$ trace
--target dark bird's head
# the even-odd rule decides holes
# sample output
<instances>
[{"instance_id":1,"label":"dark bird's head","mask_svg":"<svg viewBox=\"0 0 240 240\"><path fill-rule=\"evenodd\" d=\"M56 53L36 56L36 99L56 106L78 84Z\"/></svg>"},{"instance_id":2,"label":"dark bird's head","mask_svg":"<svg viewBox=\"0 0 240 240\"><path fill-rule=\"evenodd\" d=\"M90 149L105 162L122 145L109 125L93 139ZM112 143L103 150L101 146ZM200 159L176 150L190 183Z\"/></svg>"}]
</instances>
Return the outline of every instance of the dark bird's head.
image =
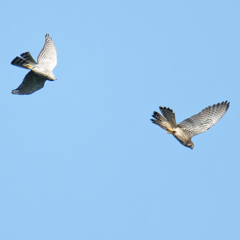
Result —
<instances>
[{"instance_id":1,"label":"dark bird's head","mask_svg":"<svg viewBox=\"0 0 240 240\"><path fill-rule=\"evenodd\" d=\"M191 141L193 140L189 140L185 145L187 147L191 148L193 151L194 146L193 142Z\"/></svg>"}]
</instances>

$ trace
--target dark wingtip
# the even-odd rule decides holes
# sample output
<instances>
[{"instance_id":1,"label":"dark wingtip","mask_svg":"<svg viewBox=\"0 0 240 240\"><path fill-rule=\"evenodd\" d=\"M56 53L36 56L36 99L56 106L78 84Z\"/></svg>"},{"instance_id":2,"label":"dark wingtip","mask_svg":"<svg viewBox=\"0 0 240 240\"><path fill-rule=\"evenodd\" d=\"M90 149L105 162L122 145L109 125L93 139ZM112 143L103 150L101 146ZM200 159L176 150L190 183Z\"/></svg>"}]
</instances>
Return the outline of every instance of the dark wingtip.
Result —
<instances>
[{"instance_id":1,"label":"dark wingtip","mask_svg":"<svg viewBox=\"0 0 240 240\"><path fill-rule=\"evenodd\" d=\"M226 111L227 111L230 105L230 103L227 99L226 101L223 101L218 103L211 106L211 105L205 109L215 108L214 109L220 106L226 106Z\"/></svg>"},{"instance_id":2,"label":"dark wingtip","mask_svg":"<svg viewBox=\"0 0 240 240\"><path fill-rule=\"evenodd\" d=\"M227 110L230 106L230 102L229 101L225 101L225 103L227 107Z\"/></svg>"},{"instance_id":3,"label":"dark wingtip","mask_svg":"<svg viewBox=\"0 0 240 240\"><path fill-rule=\"evenodd\" d=\"M230 103L227 99L226 101L222 101L222 102L217 104L217 106L221 105L225 105L226 107L226 111L227 111L230 105Z\"/></svg>"},{"instance_id":4,"label":"dark wingtip","mask_svg":"<svg viewBox=\"0 0 240 240\"><path fill-rule=\"evenodd\" d=\"M51 41L52 39L49 34L46 34L45 37L46 40L50 39Z\"/></svg>"}]
</instances>

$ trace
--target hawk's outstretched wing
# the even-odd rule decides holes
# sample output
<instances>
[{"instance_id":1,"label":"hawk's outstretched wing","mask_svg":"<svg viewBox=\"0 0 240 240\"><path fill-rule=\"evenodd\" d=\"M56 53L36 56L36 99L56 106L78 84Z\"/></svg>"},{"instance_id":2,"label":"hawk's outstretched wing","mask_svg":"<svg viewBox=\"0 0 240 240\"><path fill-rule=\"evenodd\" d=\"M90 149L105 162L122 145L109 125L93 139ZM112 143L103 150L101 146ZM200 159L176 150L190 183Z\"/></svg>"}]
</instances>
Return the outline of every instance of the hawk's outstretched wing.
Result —
<instances>
[{"instance_id":1,"label":"hawk's outstretched wing","mask_svg":"<svg viewBox=\"0 0 240 240\"><path fill-rule=\"evenodd\" d=\"M230 103L227 101L221 103L215 104L206 108L199 113L185 120L179 124L178 123L178 127L182 128L183 132L184 131L188 138L191 138L196 135L204 132L210 128L220 120L224 115L227 111Z\"/></svg>"},{"instance_id":2,"label":"hawk's outstretched wing","mask_svg":"<svg viewBox=\"0 0 240 240\"><path fill-rule=\"evenodd\" d=\"M42 88L43 88L44 85L47 78L43 76L41 76L32 71L30 71L25 77L23 81L17 89L13 90L12 91L13 94L23 95L27 95L32 93Z\"/></svg>"},{"instance_id":3,"label":"hawk's outstretched wing","mask_svg":"<svg viewBox=\"0 0 240 240\"><path fill-rule=\"evenodd\" d=\"M57 55L56 48L52 39L49 35L50 34L46 34L45 39L45 43L43 48L39 54L37 61L39 65L40 65L46 69L52 71L53 69L57 64Z\"/></svg>"}]
</instances>

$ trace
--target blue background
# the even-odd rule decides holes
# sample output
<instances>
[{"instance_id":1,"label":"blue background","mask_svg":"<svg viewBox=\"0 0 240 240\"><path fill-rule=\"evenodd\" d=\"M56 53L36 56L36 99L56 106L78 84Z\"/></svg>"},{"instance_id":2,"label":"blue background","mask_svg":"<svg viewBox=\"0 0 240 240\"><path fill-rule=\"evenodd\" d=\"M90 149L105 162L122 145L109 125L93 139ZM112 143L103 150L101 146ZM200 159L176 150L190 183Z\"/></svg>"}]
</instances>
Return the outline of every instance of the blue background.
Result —
<instances>
[{"instance_id":1,"label":"blue background","mask_svg":"<svg viewBox=\"0 0 240 240\"><path fill-rule=\"evenodd\" d=\"M35 1L14 1L5 1L0 4L1 38L1 79L0 100L1 104L0 197L0 239L11 240L49 240L56 239L131 240L172 239L185 240L240 239L239 151L239 128L240 74L239 70L240 54L239 44L240 2L215 0L189 1L185 0L155 1L127 0L119 1L53 1L49 0ZM192 139L195 145L194 151L183 146L169 134L150 122L151 115L160 105L173 108L178 123L208 106L226 100L231 102L228 112L212 129ZM29 96L12 95L11 90L19 86L27 72L10 64L15 57L28 50L36 60L44 44L46 32L53 38L58 54L58 64L53 72L57 79L53 82L47 81L44 88Z\"/></svg>"}]
</instances>

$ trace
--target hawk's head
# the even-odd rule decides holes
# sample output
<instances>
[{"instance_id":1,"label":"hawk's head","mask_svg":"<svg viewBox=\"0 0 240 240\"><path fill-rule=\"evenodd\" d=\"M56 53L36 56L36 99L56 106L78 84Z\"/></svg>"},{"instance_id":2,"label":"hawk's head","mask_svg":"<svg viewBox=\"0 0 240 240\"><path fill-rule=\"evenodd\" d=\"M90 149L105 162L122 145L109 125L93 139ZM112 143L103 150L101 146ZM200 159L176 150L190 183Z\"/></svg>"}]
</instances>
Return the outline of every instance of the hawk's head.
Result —
<instances>
[{"instance_id":1,"label":"hawk's head","mask_svg":"<svg viewBox=\"0 0 240 240\"><path fill-rule=\"evenodd\" d=\"M193 151L194 146L193 142L191 141L193 140L189 140L186 144L185 146L191 148Z\"/></svg>"}]
</instances>

